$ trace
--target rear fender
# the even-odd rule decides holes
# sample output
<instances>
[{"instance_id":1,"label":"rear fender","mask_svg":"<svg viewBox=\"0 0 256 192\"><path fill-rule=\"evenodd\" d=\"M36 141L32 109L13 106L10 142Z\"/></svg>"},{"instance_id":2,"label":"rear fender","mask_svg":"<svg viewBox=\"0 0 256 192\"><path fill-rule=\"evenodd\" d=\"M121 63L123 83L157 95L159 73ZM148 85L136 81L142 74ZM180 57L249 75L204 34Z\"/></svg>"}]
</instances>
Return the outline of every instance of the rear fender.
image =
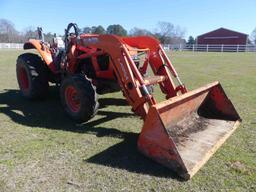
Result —
<instances>
[{"instance_id":1,"label":"rear fender","mask_svg":"<svg viewBox=\"0 0 256 192\"><path fill-rule=\"evenodd\" d=\"M23 50L32 49L36 49L39 53L41 56L43 60L49 68L53 73L56 73L56 68L53 62L52 54L51 53L48 47L43 44L42 44L40 40L33 39L29 39L29 41L25 43L23 47L25 49Z\"/></svg>"}]
</instances>

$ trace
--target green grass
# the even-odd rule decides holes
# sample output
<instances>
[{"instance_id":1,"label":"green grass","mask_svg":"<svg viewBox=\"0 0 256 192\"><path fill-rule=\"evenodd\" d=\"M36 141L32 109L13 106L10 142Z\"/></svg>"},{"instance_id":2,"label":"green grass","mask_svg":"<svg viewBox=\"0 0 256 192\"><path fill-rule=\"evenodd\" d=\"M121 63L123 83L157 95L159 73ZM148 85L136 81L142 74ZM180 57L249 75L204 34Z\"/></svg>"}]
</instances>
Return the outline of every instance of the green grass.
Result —
<instances>
[{"instance_id":1,"label":"green grass","mask_svg":"<svg viewBox=\"0 0 256 192\"><path fill-rule=\"evenodd\" d=\"M108 94L100 97L101 107L97 116L89 122L78 126L68 118L63 111L60 103L58 90L51 88L48 99L41 101L28 101L20 97L16 81L15 66L16 58L22 51L0 50L0 191L256 191L256 73L256 53L208 53L174 52L171 56L172 61L183 81L190 90L216 80L221 82L225 91L234 104L242 118L243 122L237 130L197 174L189 181L181 181L174 173L140 154L137 150L136 145L137 138L143 123L139 118L133 115L123 99L121 93Z\"/></svg>"}]
</instances>

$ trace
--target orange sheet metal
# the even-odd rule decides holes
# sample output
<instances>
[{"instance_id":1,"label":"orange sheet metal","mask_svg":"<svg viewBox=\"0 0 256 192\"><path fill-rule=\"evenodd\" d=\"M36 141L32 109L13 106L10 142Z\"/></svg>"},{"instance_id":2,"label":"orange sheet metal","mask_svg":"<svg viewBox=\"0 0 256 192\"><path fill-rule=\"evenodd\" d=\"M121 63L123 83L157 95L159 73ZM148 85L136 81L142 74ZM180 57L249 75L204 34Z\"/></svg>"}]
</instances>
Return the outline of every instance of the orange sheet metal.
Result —
<instances>
[{"instance_id":1,"label":"orange sheet metal","mask_svg":"<svg viewBox=\"0 0 256 192\"><path fill-rule=\"evenodd\" d=\"M176 172L183 178L188 179L192 177L217 149L230 135L238 125L240 121L240 118L232 104L225 94L221 86L218 82L214 82L198 89L191 91L180 96L175 97L151 107L150 108L148 113L141 133L138 142L138 148L142 153ZM196 146L205 147L201 144L191 138L201 137L199 135L204 135L205 143L208 143L205 150L197 149L190 151L185 151L184 146L190 142ZM193 160L191 154L191 159L185 155L192 153L200 153L197 159ZM217 127L223 124L225 127ZM218 134L222 131L223 135ZM214 126L217 126L215 130ZM182 159L186 157L188 159ZM219 133L214 133L215 131Z\"/></svg>"}]
</instances>

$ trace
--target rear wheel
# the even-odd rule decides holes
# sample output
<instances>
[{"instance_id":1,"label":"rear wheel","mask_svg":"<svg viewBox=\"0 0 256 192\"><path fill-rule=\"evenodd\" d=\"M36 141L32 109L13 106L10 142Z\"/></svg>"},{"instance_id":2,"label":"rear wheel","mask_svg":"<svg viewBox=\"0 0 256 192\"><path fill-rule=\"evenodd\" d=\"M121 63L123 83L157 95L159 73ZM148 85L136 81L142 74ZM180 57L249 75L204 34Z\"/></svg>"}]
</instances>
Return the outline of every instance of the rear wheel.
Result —
<instances>
[{"instance_id":1,"label":"rear wheel","mask_svg":"<svg viewBox=\"0 0 256 192\"><path fill-rule=\"evenodd\" d=\"M21 55L17 58L16 69L17 80L22 94L25 98L32 99L42 98L46 96L47 94L48 89L49 85L48 82L47 67L46 65L41 59L38 55L30 53L26 53Z\"/></svg>"},{"instance_id":2,"label":"rear wheel","mask_svg":"<svg viewBox=\"0 0 256 192\"><path fill-rule=\"evenodd\" d=\"M84 75L80 74L76 75L75 75L65 78L67 79L64 79L61 85L60 92L61 101L64 108L68 115L73 119L79 122L83 122L87 121L93 117L94 117L97 112L99 105L97 100L97 96L95 88L89 79L87 79Z\"/></svg>"}]
</instances>

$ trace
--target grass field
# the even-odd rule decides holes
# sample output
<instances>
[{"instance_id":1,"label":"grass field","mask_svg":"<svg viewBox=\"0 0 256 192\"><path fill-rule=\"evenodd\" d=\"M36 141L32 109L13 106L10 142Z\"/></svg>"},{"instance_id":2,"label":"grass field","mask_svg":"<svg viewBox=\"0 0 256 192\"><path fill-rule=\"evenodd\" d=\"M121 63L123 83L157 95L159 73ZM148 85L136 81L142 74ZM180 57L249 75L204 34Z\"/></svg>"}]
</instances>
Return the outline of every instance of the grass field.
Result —
<instances>
[{"instance_id":1,"label":"grass field","mask_svg":"<svg viewBox=\"0 0 256 192\"><path fill-rule=\"evenodd\" d=\"M68 118L63 111L59 99L59 94L57 88L51 88L49 96L46 100L38 102L27 101L20 96L16 81L15 66L16 58L22 51L0 50L0 191L125 191L256 191L256 53L204 53L176 52L171 55L174 64L182 79L190 90L216 80L221 82L227 94L234 104L242 118L243 122L237 130L198 173L189 181L181 181L174 173L140 154L136 147L136 141L142 125L142 121L132 114L121 94L117 93L100 96L99 100L101 107L97 116L89 122L78 126Z\"/></svg>"}]
</instances>

